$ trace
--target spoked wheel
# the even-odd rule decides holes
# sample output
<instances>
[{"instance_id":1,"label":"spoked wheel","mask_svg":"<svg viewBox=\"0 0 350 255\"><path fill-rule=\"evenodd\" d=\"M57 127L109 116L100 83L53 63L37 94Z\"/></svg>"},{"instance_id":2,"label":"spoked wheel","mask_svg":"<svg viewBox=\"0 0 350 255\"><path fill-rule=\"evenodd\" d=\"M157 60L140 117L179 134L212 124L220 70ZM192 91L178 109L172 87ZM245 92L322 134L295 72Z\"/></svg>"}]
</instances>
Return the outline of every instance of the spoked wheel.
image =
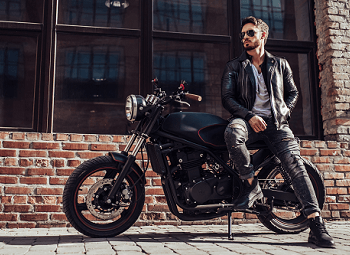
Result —
<instances>
[{"instance_id":1,"label":"spoked wheel","mask_svg":"<svg viewBox=\"0 0 350 255\"><path fill-rule=\"evenodd\" d=\"M113 186L115 178L119 173L122 167L122 162L118 163L108 156L101 156L85 162L76 169L69 178L65 186L63 196L63 210L72 226L82 233L92 237L105 237L117 235L127 230L138 218L142 210L145 198L144 187L144 179L139 172L134 169L126 176L117 192L116 196L110 200L107 199L109 192Z\"/></svg>"},{"instance_id":2,"label":"spoked wheel","mask_svg":"<svg viewBox=\"0 0 350 255\"><path fill-rule=\"evenodd\" d=\"M259 220L269 229L278 233L298 233L308 229L308 219L301 213L302 205L298 202L275 200L272 212L265 214L258 215ZM277 165L269 171L264 171L262 175L258 175L259 181L262 189L280 190L287 192L294 192L292 187L285 178L289 178L284 176L281 170L282 166L281 165ZM320 208L322 209L325 197L325 190L322 178L316 167L306 160L303 161L314 188ZM270 204L271 200L264 197L262 203Z\"/></svg>"}]
</instances>

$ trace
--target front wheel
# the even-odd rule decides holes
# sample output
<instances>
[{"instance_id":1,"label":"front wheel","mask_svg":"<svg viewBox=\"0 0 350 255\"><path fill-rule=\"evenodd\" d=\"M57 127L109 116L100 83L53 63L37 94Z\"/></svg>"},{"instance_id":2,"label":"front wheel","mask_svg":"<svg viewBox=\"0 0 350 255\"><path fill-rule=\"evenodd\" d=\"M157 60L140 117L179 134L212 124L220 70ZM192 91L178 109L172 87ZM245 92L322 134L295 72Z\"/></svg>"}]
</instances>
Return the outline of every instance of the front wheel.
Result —
<instances>
[{"instance_id":1,"label":"front wheel","mask_svg":"<svg viewBox=\"0 0 350 255\"><path fill-rule=\"evenodd\" d=\"M308 221L301 211L302 207L299 202L284 201L278 200L276 203L271 213L258 215L258 217L262 224L274 232L287 234L290 233L298 233L307 229L309 225ZM262 189L268 189L279 190L287 192L294 192L292 186L288 184L285 175L282 171L282 167L280 164L273 167L268 171L261 171L258 175L259 181ZM310 162L304 159L303 161L315 191L319 206L322 210L325 198L325 189L323 180L317 168ZM270 202L267 198L263 198L263 202L268 204Z\"/></svg>"},{"instance_id":2,"label":"front wheel","mask_svg":"<svg viewBox=\"0 0 350 255\"><path fill-rule=\"evenodd\" d=\"M106 198L114 183L115 179L121 171L123 162L116 162L109 156L102 156L87 161L80 165L72 174L69 178L65 186L63 194L63 210L67 218L74 228L86 235L93 237L107 237L117 235L127 230L138 219L143 207L145 198L144 179L140 172L132 168L123 181L121 186L118 190L115 197L110 202Z\"/></svg>"}]
</instances>

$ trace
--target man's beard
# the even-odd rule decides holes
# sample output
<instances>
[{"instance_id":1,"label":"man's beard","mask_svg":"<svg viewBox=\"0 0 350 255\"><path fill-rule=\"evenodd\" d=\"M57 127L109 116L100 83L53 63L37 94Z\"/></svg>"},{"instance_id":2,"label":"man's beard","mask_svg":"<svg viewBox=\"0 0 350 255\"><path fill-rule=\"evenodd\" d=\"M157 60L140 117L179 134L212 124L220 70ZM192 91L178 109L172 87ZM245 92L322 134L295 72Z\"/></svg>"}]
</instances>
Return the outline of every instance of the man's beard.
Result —
<instances>
[{"instance_id":1,"label":"man's beard","mask_svg":"<svg viewBox=\"0 0 350 255\"><path fill-rule=\"evenodd\" d=\"M253 45L249 46L246 46L244 42L243 46L246 51L248 51L253 50L257 48L259 46L259 42L257 40Z\"/></svg>"}]
</instances>

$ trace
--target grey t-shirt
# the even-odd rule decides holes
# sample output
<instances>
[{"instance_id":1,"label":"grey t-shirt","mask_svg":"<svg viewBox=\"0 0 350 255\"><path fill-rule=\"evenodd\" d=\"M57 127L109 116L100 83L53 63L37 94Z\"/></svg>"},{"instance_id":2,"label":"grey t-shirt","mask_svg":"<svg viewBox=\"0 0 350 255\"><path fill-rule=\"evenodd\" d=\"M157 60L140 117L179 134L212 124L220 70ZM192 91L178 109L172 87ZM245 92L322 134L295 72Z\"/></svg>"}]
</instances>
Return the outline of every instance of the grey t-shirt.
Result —
<instances>
[{"instance_id":1,"label":"grey t-shirt","mask_svg":"<svg viewBox=\"0 0 350 255\"><path fill-rule=\"evenodd\" d=\"M271 108L269 95L267 90L262 71L259 75L258 71L254 65L252 65L252 67L254 74L256 82L256 98L252 111L255 114L264 117L271 117Z\"/></svg>"}]
</instances>

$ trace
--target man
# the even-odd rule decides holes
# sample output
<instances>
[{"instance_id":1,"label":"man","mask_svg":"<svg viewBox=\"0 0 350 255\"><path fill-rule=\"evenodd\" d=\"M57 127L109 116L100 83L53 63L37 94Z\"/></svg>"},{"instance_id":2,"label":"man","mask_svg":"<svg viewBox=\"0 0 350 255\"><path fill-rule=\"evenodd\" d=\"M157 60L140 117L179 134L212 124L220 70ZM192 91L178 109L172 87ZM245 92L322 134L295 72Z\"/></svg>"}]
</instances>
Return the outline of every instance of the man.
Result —
<instances>
[{"instance_id":1,"label":"man","mask_svg":"<svg viewBox=\"0 0 350 255\"><path fill-rule=\"evenodd\" d=\"M286 59L276 57L266 51L264 47L268 36L268 25L263 21L250 16L242 21L240 37L245 50L241 56L227 63L222 79L222 104L232 115L225 132L225 139L231 159L241 178L244 183L244 190L239 198L235 202L235 209L246 209L251 207L257 199L261 199L263 195L258 182L254 175L253 167L250 161L250 155L245 143L251 143L262 139L281 161L283 167L291 177L294 190L303 207L303 212L310 222L310 233L308 241L323 247L334 247L334 243L332 238L325 229L324 223L321 217L318 202L313 187L300 156L300 148L288 124L291 112L295 105L298 97L298 92L292 76L292 71Z\"/></svg>"}]
</instances>

